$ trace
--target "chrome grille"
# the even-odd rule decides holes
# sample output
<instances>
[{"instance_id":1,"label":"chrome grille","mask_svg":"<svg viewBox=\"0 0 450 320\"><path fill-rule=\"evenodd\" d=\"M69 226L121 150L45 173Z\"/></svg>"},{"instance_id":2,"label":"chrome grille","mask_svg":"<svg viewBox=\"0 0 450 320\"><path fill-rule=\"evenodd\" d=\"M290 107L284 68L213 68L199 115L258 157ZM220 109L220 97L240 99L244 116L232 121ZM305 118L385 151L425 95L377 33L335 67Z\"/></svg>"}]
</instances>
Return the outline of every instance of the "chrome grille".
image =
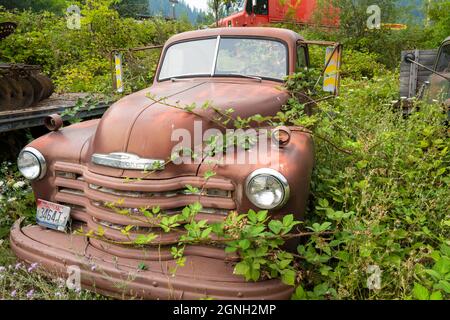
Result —
<instances>
[{"instance_id":1,"label":"chrome grille","mask_svg":"<svg viewBox=\"0 0 450 320\"><path fill-rule=\"evenodd\" d=\"M203 208L199 214L199 218L215 220L221 219L237 207L234 201L234 186L229 180L217 178L210 179L205 183L205 179L198 177L178 177L162 180L141 180L135 183L127 181L127 179L107 177L88 171L87 167L77 164L59 162L55 163L55 183L57 190L53 200L62 204L71 206L73 218L84 221L92 225L101 225L116 232L128 225L137 225L132 231L141 232L152 230L150 225L144 221L135 221L132 216L141 215L139 208L148 208L159 206L164 213L169 215L180 213L185 206L198 201L202 204ZM189 184L200 191L194 193L190 192L182 187ZM129 214L119 214L112 204L122 212L128 210Z\"/></svg>"}]
</instances>

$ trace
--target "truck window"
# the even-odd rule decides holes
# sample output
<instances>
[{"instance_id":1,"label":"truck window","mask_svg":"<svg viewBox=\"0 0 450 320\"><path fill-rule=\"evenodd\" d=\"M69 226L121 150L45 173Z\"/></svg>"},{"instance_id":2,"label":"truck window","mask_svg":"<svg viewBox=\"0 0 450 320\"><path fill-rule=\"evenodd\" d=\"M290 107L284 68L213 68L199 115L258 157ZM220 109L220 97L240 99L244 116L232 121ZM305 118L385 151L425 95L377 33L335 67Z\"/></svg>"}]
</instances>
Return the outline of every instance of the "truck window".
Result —
<instances>
[{"instance_id":1,"label":"truck window","mask_svg":"<svg viewBox=\"0 0 450 320\"><path fill-rule=\"evenodd\" d=\"M187 76L190 75L211 75L212 66L215 55L215 49L217 38L202 40L184 42L173 45L167 49L161 69L159 77L161 79L169 79L173 77Z\"/></svg>"},{"instance_id":2,"label":"truck window","mask_svg":"<svg viewBox=\"0 0 450 320\"><path fill-rule=\"evenodd\" d=\"M297 60L296 67L297 71L303 70L304 69L308 67L307 56L306 52L307 48L305 46L301 45L297 47Z\"/></svg>"},{"instance_id":3,"label":"truck window","mask_svg":"<svg viewBox=\"0 0 450 320\"><path fill-rule=\"evenodd\" d=\"M166 50L159 74L158 80L167 80L172 78L181 77L216 76L255 76L268 79L283 80L288 72L288 53L286 45L279 41L262 38L245 38L217 37L217 38L187 41L173 44Z\"/></svg>"},{"instance_id":4,"label":"truck window","mask_svg":"<svg viewBox=\"0 0 450 320\"><path fill-rule=\"evenodd\" d=\"M438 61L436 71L439 72L446 73L450 73L450 43L442 48Z\"/></svg>"},{"instance_id":5,"label":"truck window","mask_svg":"<svg viewBox=\"0 0 450 320\"><path fill-rule=\"evenodd\" d=\"M215 75L231 75L235 74L252 76L256 76L281 80L287 75L287 50L284 44L280 42L272 40L260 39L230 38L222 38L220 42Z\"/></svg>"},{"instance_id":6,"label":"truck window","mask_svg":"<svg viewBox=\"0 0 450 320\"><path fill-rule=\"evenodd\" d=\"M247 0L246 5L246 10L247 14L252 14L253 8L252 0Z\"/></svg>"},{"instance_id":7,"label":"truck window","mask_svg":"<svg viewBox=\"0 0 450 320\"><path fill-rule=\"evenodd\" d=\"M246 11L248 14L252 14L252 12L257 15L268 15L268 0L257 0L257 3L255 7L253 9L253 1L251 0L247 0L246 5Z\"/></svg>"},{"instance_id":8,"label":"truck window","mask_svg":"<svg viewBox=\"0 0 450 320\"><path fill-rule=\"evenodd\" d=\"M257 3L257 4L254 9L254 13L257 15L268 15L268 0L258 0ZM251 2L251 0L247 0L250 2Z\"/></svg>"}]
</instances>

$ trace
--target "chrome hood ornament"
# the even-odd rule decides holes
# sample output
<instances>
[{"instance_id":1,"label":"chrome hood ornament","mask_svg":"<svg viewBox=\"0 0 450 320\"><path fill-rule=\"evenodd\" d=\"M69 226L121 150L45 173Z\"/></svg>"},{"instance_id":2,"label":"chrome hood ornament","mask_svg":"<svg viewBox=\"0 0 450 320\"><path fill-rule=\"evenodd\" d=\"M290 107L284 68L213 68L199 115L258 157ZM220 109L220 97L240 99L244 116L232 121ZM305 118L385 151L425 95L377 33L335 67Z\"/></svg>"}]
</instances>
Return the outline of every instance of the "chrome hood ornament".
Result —
<instances>
[{"instance_id":1,"label":"chrome hood ornament","mask_svg":"<svg viewBox=\"0 0 450 320\"><path fill-rule=\"evenodd\" d=\"M119 152L115 152L108 154L99 154L97 153L93 154L91 159L94 164L116 168L122 169L133 170L153 171L154 170L164 170L165 164L164 160L154 159L141 158L135 154Z\"/></svg>"}]
</instances>

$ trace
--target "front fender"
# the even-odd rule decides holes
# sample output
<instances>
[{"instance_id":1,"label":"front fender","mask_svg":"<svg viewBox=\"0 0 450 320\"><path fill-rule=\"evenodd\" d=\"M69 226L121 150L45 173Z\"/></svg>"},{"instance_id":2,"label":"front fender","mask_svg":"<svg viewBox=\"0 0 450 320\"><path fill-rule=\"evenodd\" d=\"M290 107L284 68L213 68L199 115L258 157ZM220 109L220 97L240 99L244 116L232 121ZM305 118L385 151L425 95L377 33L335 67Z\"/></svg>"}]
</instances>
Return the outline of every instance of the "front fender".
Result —
<instances>
[{"instance_id":1,"label":"front fender","mask_svg":"<svg viewBox=\"0 0 450 320\"><path fill-rule=\"evenodd\" d=\"M98 124L99 120L97 119L74 124L56 131L51 132L31 142L26 146L32 147L41 152L45 159L47 164L47 170L46 174L42 179L32 182L32 186L35 193L36 198L49 199L55 193L57 188L53 185L55 180L52 178L55 173L54 166L55 161L62 161L74 163L80 163L83 150L89 140L94 134Z\"/></svg>"},{"instance_id":2,"label":"front fender","mask_svg":"<svg viewBox=\"0 0 450 320\"><path fill-rule=\"evenodd\" d=\"M262 168L270 168L279 171L288 181L290 188L290 197L288 201L282 208L270 211L273 216L279 216L287 214L293 214L299 220L303 219L309 194L310 181L314 164L314 144L311 135L301 128L297 128L291 127L291 140L287 145L281 148L274 146L272 148L279 148L278 161L240 164L236 159L240 156L239 151L234 154L234 159L228 159L225 155L222 164L212 163L206 158L200 167L198 175L202 176L208 171L213 171L219 177L223 177L231 180L235 185L235 199L237 206L237 212L244 213L250 209L259 210L248 199L245 194L245 181L248 175L255 170ZM255 151L253 150L242 152L250 153Z\"/></svg>"}]
</instances>

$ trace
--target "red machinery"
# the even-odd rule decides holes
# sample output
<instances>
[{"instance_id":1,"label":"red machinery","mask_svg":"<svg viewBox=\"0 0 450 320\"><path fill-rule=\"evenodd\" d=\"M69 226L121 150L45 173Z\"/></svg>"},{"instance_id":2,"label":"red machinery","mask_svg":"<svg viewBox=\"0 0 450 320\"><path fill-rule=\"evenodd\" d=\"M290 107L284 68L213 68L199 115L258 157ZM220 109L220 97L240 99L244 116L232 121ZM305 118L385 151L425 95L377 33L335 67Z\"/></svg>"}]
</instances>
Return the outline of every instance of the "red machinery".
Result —
<instances>
[{"instance_id":1,"label":"red machinery","mask_svg":"<svg viewBox=\"0 0 450 320\"><path fill-rule=\"evenodd\" d=\"M272 23L287 22L294 22L300 24L309 25L316 24L328 27L337 27L339 24L338 10L323 0L319 8L318 0L240 0L233 10L236 12L225 18L220 20L219 25L223 27L261 26ZM315 14L317 10L321 10L321 17L319 23L315 18Z\"/></svg>"}]
</instances>

